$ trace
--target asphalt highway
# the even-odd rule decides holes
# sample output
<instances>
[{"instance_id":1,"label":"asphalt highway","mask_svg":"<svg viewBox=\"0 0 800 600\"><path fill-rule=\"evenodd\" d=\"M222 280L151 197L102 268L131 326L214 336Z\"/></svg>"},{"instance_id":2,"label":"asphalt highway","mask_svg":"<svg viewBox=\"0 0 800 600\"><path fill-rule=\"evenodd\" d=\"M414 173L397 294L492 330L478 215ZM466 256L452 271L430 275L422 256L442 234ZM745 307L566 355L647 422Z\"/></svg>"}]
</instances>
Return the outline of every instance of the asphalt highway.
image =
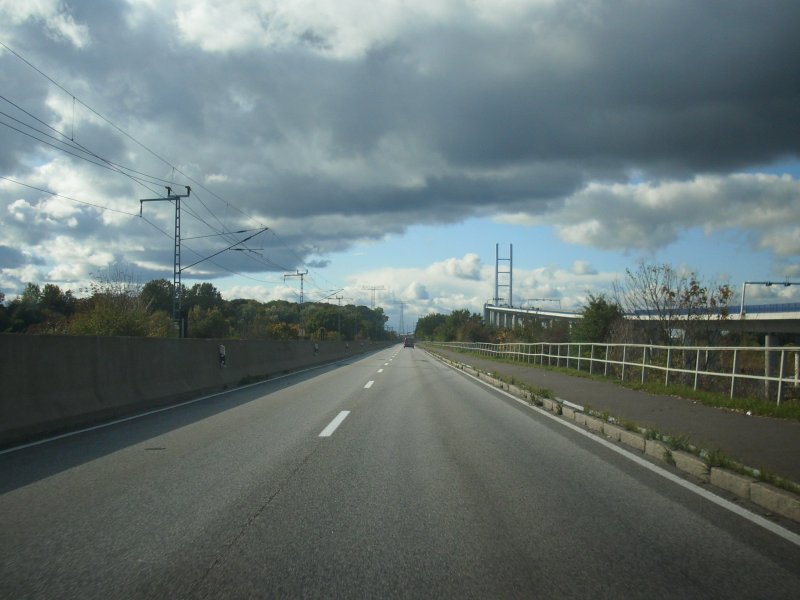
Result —
<instances>
[{"instance_id":1,"label":"asphalt highway","mask_svg":"<svg viewBox=\"0 0 800 600\"><path fill-rule=\"evenodd\" d=\"M339 365L279 379L128 421L0 454L0 598L291 598L295 597L656 598L796 598L800 585L800 546L670 481L581 434L452 370L419 349L394 347Z\"/></svg>"}]
</instances>

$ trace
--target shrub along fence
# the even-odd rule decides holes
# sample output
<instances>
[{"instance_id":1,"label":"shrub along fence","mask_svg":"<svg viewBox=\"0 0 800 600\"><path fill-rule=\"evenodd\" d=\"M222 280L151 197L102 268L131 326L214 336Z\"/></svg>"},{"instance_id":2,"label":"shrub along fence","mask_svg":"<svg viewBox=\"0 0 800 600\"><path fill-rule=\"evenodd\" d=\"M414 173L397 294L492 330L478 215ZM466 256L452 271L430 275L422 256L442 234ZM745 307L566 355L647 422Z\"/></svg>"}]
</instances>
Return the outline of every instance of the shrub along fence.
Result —
<instances>
[{"instance_id":1,"label":"shrub along fence","mask_svg":"<svg viewBox=\"0 0 800 600\"><path fill-rule=\"evenodd\" d=\"M432 345L474 352L481 355L538 365L572 368L594 374L617 378L623 381L659 382L665 385L678 384L702 390L727 393L731 397L761 395L780 404L784 399L800 397L800 347L732 347L666 346L635 344L587 343L503 343L499 344L476 342L431 342Z\"/></svg>"}]
</instances>

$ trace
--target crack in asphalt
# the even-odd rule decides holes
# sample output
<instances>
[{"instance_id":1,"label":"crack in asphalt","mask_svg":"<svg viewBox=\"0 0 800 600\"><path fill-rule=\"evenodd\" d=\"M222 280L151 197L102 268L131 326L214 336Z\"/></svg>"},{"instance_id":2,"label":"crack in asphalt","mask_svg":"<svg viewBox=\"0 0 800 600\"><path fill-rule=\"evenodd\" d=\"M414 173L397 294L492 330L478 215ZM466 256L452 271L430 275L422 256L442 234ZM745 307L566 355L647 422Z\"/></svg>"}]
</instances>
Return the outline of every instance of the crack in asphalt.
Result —
<instances>
[{"instance_id":1,"label":"crack in asphalt","mask_svg":"<svg viewBox=\"0 0 800 600\"><path fill-rule=\"evenodd\" d=\"M214 558L203 574L197 578L187 591L186 597L194 597L197 590L204 583L211 573L224 559L244 536L250 527L269 507L272 502L286 487L288 483L292 480L317 452L321 444L317 442L312 449L292 470L278 485L276 490L267 498L265 502L252 513L246 520L240 528L239 531L220 547Z\"/></svg>"}]
</instances>

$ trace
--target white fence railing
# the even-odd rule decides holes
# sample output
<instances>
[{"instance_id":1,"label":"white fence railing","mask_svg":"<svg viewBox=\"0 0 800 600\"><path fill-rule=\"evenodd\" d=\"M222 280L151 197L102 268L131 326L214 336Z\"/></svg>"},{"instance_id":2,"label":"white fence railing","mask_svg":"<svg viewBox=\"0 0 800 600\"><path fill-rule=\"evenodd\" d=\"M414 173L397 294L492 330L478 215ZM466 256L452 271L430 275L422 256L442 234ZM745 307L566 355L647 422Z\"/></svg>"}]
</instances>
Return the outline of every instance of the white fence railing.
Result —
<instances>
[{"instance_id":1,"label":"white fence railing","mask_svg":"<svg viewBox=\"0 0 800 600\"><path fill-rule=\"evenodd\" d=\"M788 386L800 388L800 347L683 347L634 344L572 343L503 343L499 344L475 342L430 342L431 345L470 351L482 355L539 365L558 366L587 371L591 374L619 377L623 381L639 377L642 383L662 376L665 386L678 381L693 388L720 391L721 385L732 399L738 389L753 393L753 382L763 382L763 396L780 404Z\"/></svg>"}]
</instances>

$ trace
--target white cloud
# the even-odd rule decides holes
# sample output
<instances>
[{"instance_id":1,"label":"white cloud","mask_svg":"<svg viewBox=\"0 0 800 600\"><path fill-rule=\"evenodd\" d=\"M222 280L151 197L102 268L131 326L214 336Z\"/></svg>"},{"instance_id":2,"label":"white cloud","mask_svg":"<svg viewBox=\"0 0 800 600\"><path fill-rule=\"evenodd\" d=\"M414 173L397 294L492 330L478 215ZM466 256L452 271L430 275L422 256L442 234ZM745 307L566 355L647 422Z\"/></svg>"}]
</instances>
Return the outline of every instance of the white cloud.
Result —
<instances>
[{"instance_id":1,"label":"white cloud","mask_svg":"<svg viewBox=\"0 0 800 600\"><path fill-rule=\"evenodd\" d=\"M229 177L225 174L208 174L205 178L206 183L209 184L220 183L224 183L228 181Z\"/></svg>"},{"instance_id":2,"label":"white cloud","mask_svg":"<svg viewBox=\"0 0 800 600\"><path fill-rule=\"evenodd\" d=\"M401 298L405 300L428 300L430 296L427 290L426 286L416 281L414 281L407 286L401 295Z\"/></svg>"},{"instance_id":3,"label":"white cloud","mask_svg":"<svg viewBox=\"0 0 800 600\"><path fill-rule=\"evenodd\" d=\"M0 0L0 15L12 25L19 25L30 20L34 20L43 22L49 34L55 38L65 39L77 48L82 48L90 43L88 28L84 25L77 23L69 12L68 4L60 0Z\"/></svg>"},{"instance_id":4,"label":"white cloud","mask_svg":"<svg viewBox=\"0 0 800 600\"><path fill-rule=\"evenodd\" d=\"M588 261L582 260L577 260L573 262L571 272L576 275L593 275L597 274L596 268L595 270Z\"/></svg>"},{"instance_id":5,"label":"white cloud","mask_svg":"<svg viewBox=\"0 0 800 600\"><path fill-rule=\"evenodd\" d=\"M223 5L213 0L176 0L173 18L185 43L196 44L206 52L225 52L261 48L282 49L301 47L338 59L350 59L361 56L372 47L391 43L401 31L409 27L419 19L436 19L452 13L456 2L431 2L422 0L367 2L356 0L341 0L326 2L311 0L230 0Z\"/></svg>"},{"instance_id":6,"label":"white cloud","mask_svg":"<svg viewBox=\"0 0 800 600\"><path fill-rule=\"evenodd\" d=\"M772 12L746 3L721 20L702 2L687 12L681 3L575 2L571 0L229 0L105 0L101 11L91 0L0 0L0 35L71 92L65 94L7 52L0 52L0 78L23 108L99 153L155 177L147 190L117 173L91 166L4 128L0 171L26 183L98 204L138 214L138 199L163 193L164 180L187 185L181 172L214 188L211 195L197 183L184 206L184 235L198 259L221 248L199 236L267 225L287 243L279 244L266 233L262 262L242 253L219 269L209 261L199 266L209 278L228 278L228 269L250 274L299 266L312 256L320 267L333 252L345 263L349 247L371 240L376 244L413 226L453 223L505 213L498 221L554 228L563 241L620 254L657 251L700 230L737 239L766 255L764 271L791 273L800 251L800 195L796 178L726 172L761 168L784 156L796 172L798 107L795 101L798 39L794 27L800 4L786 0ZM0 230L4 245L29 251L33 264L61 260L43 252L51 241L63 235L128 261L156 277L169 264L172 217L168 203L146 206L143 219L84 207L0 182ZM429 304L467 302L477 309L492 293L493 268L466 252L486 245L486 239L425 268L375 273L400 298ZM515 273L515 297L555 297L574 303L598 272L572 254L559 272ZM171 164L165 164L79 103L73 114L73 92ZM93 267L91 255L72 254L72 260ZM714 18L715 35L709 38L706 24ZM27 114L5 107L26 122ZM740 43L744 27L751 43Z\"/></svg>"},{"instance_id":7,"label":"white cloud","mask_svg":"<svg viewBox=\"0 0 800 600\"><path fill-rule=\"evenodd\" d=\"M269 302L275 300L284 300L292 302L299 302L298 291L287 286L282 286L268 287L261 285L244 286L242 285L234 285L219 290L225 300L242 299L253 299L262 302Z\"/></svg>"},{"instance_id":8,"label":"white cloud","mask_svg":"<svg viewBox=\"0 0 800 600\"><path fill-rule=\"evenodd\" d=\"M17 199L10 204L7 208L8 213L12 216L12 218L18 222L23 223L29 220L32 216L34 212L34 208L30 203L23 199Z\"/></svg>"},{"instance_id":9,"label":"white cloud","mask_svg":"<svg viewBox=\"0 0 800 600\"><path fill-rule=\"evenodd\" d=\"M565 199L563 203L553 203L545 214L506 214L498 221L532 225L547 223L554 224L560 238L569 243L602 249L651 250L661 248L677 240L685 230L697 227L711 233L718 231L749 231L756 241L757 247L771 250L782 257L800 254L800 189L800 182L788 175L742 174L723 176L699 175L687 181L644 182L632 184L613 184L593 183Z\"/></svg>"},{"instance_id":10,"label":"white cloud","mask_svg":"<svg viewBox=\"0 0 800 600\"><path fill-rule=\"evenodd\" d=\"M362 282L368 281L375 285L382 285L387 289L378 295L377 304L384 307L388 315L395 319L399 319L399 307L391 302L394 297L405 302L404 316L406 324L413 315L421 316L433 312L445 313L462 308L482 315L484 305L493 296L494 274L493 267L481 267L479 277L463 277L456 265L475 264L475 255L468 254L461 258L451 258L435 262L425 267L398 269L380 269L352 275L351 284L345 292L347 296L361 297L363 302L369 306L370 298L361 290ZM576 261L583 273L576 273L575 264L569 270L551 266L528 269L514 267L514 305L555 309L559 308L577 310L586 303L586 291L607 290L620 274L609 272L598 272L584 261Z\"/></svg>"},{"instance_id":11,"label":"white cloud","mask_svg":"<svg viewBox=\"0 0 800 600\"><path fill-rule=\"evenodd\" d=\"M481 276L482 265L479 255L474 253L470 253L461 258L451 258L433 265L431 269L435 271L439 270L444 271L447 275L461 279L479 280Z\"/></svg>"},{"instance_id":12,"label":"white cloud","mask_svg":"<svg viewBox=\"0 0 800 600\"><path fill-rule=\"evenodd\" d=\"M58 236L43 245L34 246L39 256L45 257L53 263L68 265L71 270L75 264L80 264L89 268L102 269L113 263L115 259L114 254L105 248L99 248L90 243L65 236Z\"/></svg>"}]
</instances>

